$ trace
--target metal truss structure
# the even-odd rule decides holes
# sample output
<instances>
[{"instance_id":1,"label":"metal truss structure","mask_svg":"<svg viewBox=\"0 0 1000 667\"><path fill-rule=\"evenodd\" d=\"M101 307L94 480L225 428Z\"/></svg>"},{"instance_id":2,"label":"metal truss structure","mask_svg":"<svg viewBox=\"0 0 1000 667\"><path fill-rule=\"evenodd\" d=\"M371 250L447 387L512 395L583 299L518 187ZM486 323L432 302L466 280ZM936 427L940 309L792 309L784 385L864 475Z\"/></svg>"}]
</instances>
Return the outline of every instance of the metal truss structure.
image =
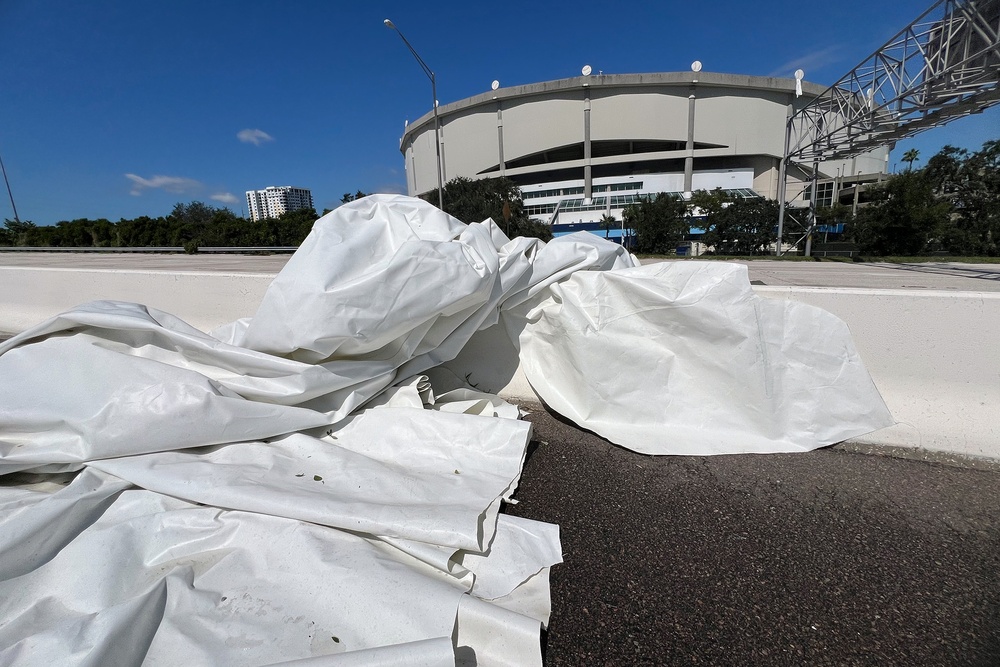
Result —
<instances>
[{"instance_id":1,"label":"metal truss structure","mask_svg":"<svg viewBox=\"0 0 1000 667\"><path fill-rule=\"evenodd\" d=\"M809 224L804 226L807 240L815 225L815 187L818 162L846 159L917 134L1000 103L1000 0L938 0L920 16L823 93L810 101L789 117L786 129L786 147L781 166L780 185L784 200L789 162L812 163L813 195L810 200ZM783 219L779 219L779 255Z\"/></svg>"}]
</instances>

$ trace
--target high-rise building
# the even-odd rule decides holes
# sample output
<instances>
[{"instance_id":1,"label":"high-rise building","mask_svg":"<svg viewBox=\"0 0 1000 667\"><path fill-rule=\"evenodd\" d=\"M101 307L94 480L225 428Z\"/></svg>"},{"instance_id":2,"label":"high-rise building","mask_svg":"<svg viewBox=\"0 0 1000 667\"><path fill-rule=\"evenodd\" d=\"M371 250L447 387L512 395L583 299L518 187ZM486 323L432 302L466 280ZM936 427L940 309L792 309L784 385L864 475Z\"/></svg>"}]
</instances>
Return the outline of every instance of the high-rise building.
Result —
<instances>
[{"instance_id":1,"label":"high-rise building","mask_svg":"<svg viewBox=\"0 0 1000 667\"><path fill-rule=\"evenodd\" d=\"M276 218L287 212L305 208L314 208L313 199L310 190L288 186L269 186L262 190L246 191L247 204L251 219L255 221L267 218Z\"/></svg>"}]
</instances>

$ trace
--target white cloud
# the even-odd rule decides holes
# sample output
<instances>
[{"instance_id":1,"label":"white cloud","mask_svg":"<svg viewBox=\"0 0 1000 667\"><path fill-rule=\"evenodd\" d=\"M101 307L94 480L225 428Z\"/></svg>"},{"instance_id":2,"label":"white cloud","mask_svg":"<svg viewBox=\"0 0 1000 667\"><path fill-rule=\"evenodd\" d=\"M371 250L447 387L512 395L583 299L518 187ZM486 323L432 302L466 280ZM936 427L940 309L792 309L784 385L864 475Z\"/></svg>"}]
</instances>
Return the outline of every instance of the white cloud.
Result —
<instances>
[{"instance_id":1,"label":"white cloud","mask_svg":"<svg viewBox=\"0 0 1000 667\"><path fill-rule=\"evenodd\" d=\"M128 173L124 176L133 182L130 192L133 196L140 196L146 189L161 189L173 193L181 193L193 191L202 187L201 183L193 179L180 177L157 175L147 179L135 174Z\"/></svg>"},{"instance_id":2,"label":"white cloud","mask_svg":"<svg viewBox=\"0 0 1000 667\"><path fill-rule=\"evenodd\" d=\"M237 136L240 141L246 143L251 143L258 146L262 143L267 142L274 141L274 137L259 129L243 129L237 133Z\"/></svg>"},{"instance_id":3,"label":"white cloud","mask_svg":"<svg viewBox=\"0 0 1000 667\"><path fill-rule=\"evenodd\" d=\"M222 192L211 195L210 199L217 201L228 204L234 204L239 201L237 197L231 193L227 192Z\"/></svg>"},{"instance_id":4,"label":"white cloud","mask_svg":"<svg viewBox=\"0 0 1000 667\"><path fill-rule=\"evenodd\" d=\"M843 49L841 45L833 45L821 49L784 63L767 75L774 77L791 77L796 69L802 68L805 72L807 81L809 77L809 70L819 70L843 59L842 55Z\"/></svg>"},{"instance_id":5,"label":"white cloud","mask_svg":"<svg viewBox=\"0 0 1000 667\"><path fill-rule=\"evenodd\" d=\"M372 192L374 193L391 194L406 194L406 186L397 182L388 182L376 187Z\"/></svg>"}]
</instances>

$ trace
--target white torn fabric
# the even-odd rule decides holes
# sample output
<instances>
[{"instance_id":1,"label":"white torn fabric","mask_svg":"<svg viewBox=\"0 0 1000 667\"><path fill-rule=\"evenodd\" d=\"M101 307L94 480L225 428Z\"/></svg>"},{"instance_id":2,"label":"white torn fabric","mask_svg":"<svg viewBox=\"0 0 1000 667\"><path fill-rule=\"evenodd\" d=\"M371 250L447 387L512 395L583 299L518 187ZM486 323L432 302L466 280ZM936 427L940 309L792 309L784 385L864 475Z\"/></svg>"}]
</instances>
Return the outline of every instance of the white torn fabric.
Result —
<instances>
[{"instance_id":1,"label":"white torn fabric","mask_svg":"<svg viewBox=\"0 0 1000 667\"><path fill-rule=\"evenodd\" d=\"M531 386L555 410L612 441L644 453L692 455L807 451L893 424L892 419L856 351L844 323L823 310L796 302L761 299L750 290L745 266L704 262L673 262L609 272L578 272L520 307L520 313L511 318L519 329L520 359Z\"/></svg>"},{"instance_id":2,"label":"white torn fabric","mask_svg":"<svg viewBox=\"0 0 1000 667\"><path fill-rule=\"evenodd\" d=\"M527 422L403 408L383 408L364 412L339 424L323 439L297 433L268 442L246 442L203 449L154 453L93 462L92 466L143 488L198 503L283 516L369 534L414 540L460 549L484 551L493 535L501 499L518 480L531 428Z\"/></svg>"},{"instance_id":3,"label":"white torn fabric","mask_svg":"<svg viewBox=\"0 0 1000 667\"><path fill-rule=\"evenodd\" d=\"M258 665L438 638L450 639L472 581L376 539L286 518L205 507L133 487L106 473L88 468L64 489L49 493L0 487L0 506L23 526L30 526L36 542L21 549L32 554L12 568L5 558L0 598L7 623L0 624L0 664L171 664ZM483 602L458 646L470 646L479 664L540 664L537 618ZM559 562L558 543L549 540L519 568L524 572ZM523 549L523 542L501 521L492 549L509 554ZM512 581L509 575L482 571L475 580L494 590L507 590ZM23 531L0 533L0 552L10 556L12 547L28 544ZM491 661L486 653L499 645L527 659L512 663ZM402 665L437 664L411 646L409 654L399 650ZM551 528L521 519L518 530L553 537ZM437 642L422 646L437 660L442 647Z\"/></svg>"},{"instance_id":4,"label":"white torn fabric","mask_svg":"<svg viewBox=\"0 0 1000 667\"><path fill-rule=\"evenodd\" d=\"M435 399L432 384L426 375L416 375L385 389L365 404L366 409L382 407L391 407L395 408L406 407L421 409L434 403Z\"/></svg>"},{"instance_id":5,"label":"white torn fabric","mask_svg":"<svg viewBox=\"0 0 1000 667\"><path fill-rule=\"evenodd\" d=\"M0 429L0 475L50 464L70 464L105 458L254 439L259 439L321 426L330 421L322 414L304 408L247 400L201 373L141 357L121 354L91 343L85 335L49 338L12 349L0 356Z\"/></svg>"},{"instance_id":6,"label":"white torn fabric","mask_svg":"<svg viewBox=\"0 0 1000 667\"><path fill-rule=\"evenodd\" d=\"M841 322L815 308L755 298L741 267L691 262L642 267L618 246L583 232L544 244L536 239L507 239L492 221L465 225L417 199L381 195L358 200L324 216L268 290L256 316L206 334L163 312L136 304L104 301L85 304L0 344L0 497L0 664L425 665L540 665L539 631L549 618L548 570L561 560L557 527L498 515L516 488L531 432L515 407L478 387L480 377L506 378L520 362L540 398L575 421L627 447L661 455L805 450L881 427L889 418ZM427 377L455 380L437 396Z\"/></svg>"},{"instance_id":7,"label":"white torn fabric","mask_svg":"<svg viewBox=\"0 0 1000 667\"><path fill-rule=\"evenodd\" d=\"M421 201L402 197L372 197L323 217L269 287L255 317L248 324L242 343L246 347L313 363L335 359L376 360L395 367L439 349L459 330L467 330L470 336L481 324L483 305L500 297L494 294L500 259L487 224L466 225ZM458 339L456 352L465 341Z\"/></svg>"},{"instance_id":8,"label":"white torn fabric","mask_svg":"<svg viewBox=\"0 0 1000 667\"><path fill-rule=\"evenodd\" d=\"M0 597L6 622L0 626L0 664L158 665L163 664L260 665L293 659L451 636L464 590L448 577L372 540L346 532L279 517L202 507L143 490L120 491L111 504L89 522L78 524L79 533L41 565L19 577L0 582Z\"/></svg>"},{"instance_id":9,"label":"white torn fabric","mask_svg":"<svg viewBox=\"0 0 1000 667\"><path fill-rule=\"evenodd\" d=\"M317 657L306 658L273 664L267 667L398 667L402 665L410 667L455 667L457 663L455 649L450 638L439 638L379 647Z\"/></svg>"},{"instance_id":10,"label":"white torn fabric","mask_svg":"<svg viewBox=\"0 0 1000 667\"><path fill-rule=\"evenodd\" d=\"M517 407L493 394L462 388L458 388L435 397L435 402L429 407L444 412L452 412L500 417L511 419L518 419L520 415Z\"/></svg>"},{"instance_id":11,"label":"white torn fabric","mask_svg":"<svg viewBox=\"0 0 1000 667\"><path fill-rule=\"evenodd\" d=\"M82 528L96 520L121 492L131 487L129 483L93 470L82 471L68 486L47 483L0 487L0 581L6 581L31 572L56 556L62 548L75 538Z\"/></svg>"},{"instance_id":12,"label":"white torn fabric","mask_svg":"<svg viewBox=\"0 0 1000 667\"><path fill-rule=\"evenodd\" d=\"M459 562L477 576L472 591L483 600L492 600L508 595L523 583L543 570L563 561L559 543L559 527L514 516L501 515L497 525L497 539L488 554L464 553ZM542 622L547 624L547 618L540 618Z\"/></svg>"},{"instance_id":13,"label":"white torn fabric","mask_svg":"<svg viewBox=\"0 0 1000 667\"><path fill-rule=\"evenodd\" d=\"M461 600L456 627L456 642L458 646L468 646L474 649L476 661L467 664L486 667L541 667L541 655L535 648L542 624L537 620L484 601L472 596L464 596Z\"/></svg>"},{"instance_id":14,"label":"white torn fabric","mask_svg":"<svg viewBox=\"0 0 1000 667\"><path fill-rule=\"evenodd\" d=\"M255 402L297 406L326 414L323 423L331 423L342 418L392 383L395 377L395 365L378 360L370 361L359 360L316 365L299 362L225 343L193 328L170 314L137 304L112 301L97 301L79 306L16 336L0 345L0 354L33 343L73 335L73 339L86 339L86 343L78 342L79 347L88 345L127 357L138 357L176 368L199 373L224 392L228 391ZM78 373L87 374L89 366L84 357L76 365ZM127 359L111 362L128 365ZM78 385L75 389L80 392L87 387Z\"/></svg>"}]
</instances>

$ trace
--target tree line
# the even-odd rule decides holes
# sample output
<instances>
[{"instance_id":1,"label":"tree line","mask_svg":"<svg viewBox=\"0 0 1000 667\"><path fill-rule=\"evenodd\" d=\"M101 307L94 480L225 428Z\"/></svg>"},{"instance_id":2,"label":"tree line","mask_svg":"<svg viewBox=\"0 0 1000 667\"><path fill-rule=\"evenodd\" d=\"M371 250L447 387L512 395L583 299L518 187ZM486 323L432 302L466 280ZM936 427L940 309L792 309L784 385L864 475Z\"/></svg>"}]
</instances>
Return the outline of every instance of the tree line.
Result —
<instances>
[{"instance_id":1,"label":"tree line","mask_svg":"<svg viewBox=\"0 0 1000 667\"><path fill-rule=\"evenodd\" d=\"M125 248L130 247L182 247L189 252L196 252L199 247L297 247L307 236L318 216L314 208L286 212L279 217L253 221L238 216L230 210L196 201L176 204L168 215L157 217L142 216L115 222L103 218L94 220L85 218L62 221L50 226L37 225L30 221L6 220L0 231L0 246ZM524 213L520 190L513 182L505 178L474 180L456 177L445 186L445 211L462 221L479 222L491 217L511 236L537 236L545 240L552 238L548 226L529 219ZM354 193L345 193L340 202L346 203L365 197L367 193L359 190ZM424 196L436 202L436 192Z\"/></svg>"},{"instance_id":2,"label":"tree line","mask_svg":"<svg viewBox=\"0 0 1000 667\"><path fill-rule=\"evenodd\" d=\"M60 222L50 226L40 226L28 221L5 221L4 229L0 229L0 246L69 247L184 247L187 252L195 252L198 247L227 246L252 247L275 246L298 246L308 233L317 217L315 209L302 209L285 213L279 217L253 221L237 216L229 209L216 207L196 201L189 203L177 203L167 216L153 217L143 216L113 222L103 218L95 220L84 218Z\"/></svg>"},{"instance_id":3,"label":"tree line","mask_svg":"<svg viewBox=\"0 0 1000 667\"><path fill-rule=\"evenodd\" d=\"M854 213L850 207L838 204L816 210L818 225L844 224L844 232L834 237L854 243L863 256L914 256L936 254L994 257L1000 256L1000 140L986 141L981 151L972 152L947 145L921 169L912 169L920 154L914 148L903 155L908 169L866 189L866 203ZM674 254L678 246L689 239L692 226L705 229L700 239L715 255L761 255L773 252L780 206L777 201L761 198L729 198L722 189L694 192L688 201L673 193L662 193L645 198L623 210L624 224L635 232L633 251L645 254ZM804 231L788 224L784 230L783 243L796 243ZM786 210L801 219L802 210ZM607 220L604 227L612 226L615 220Z\"/></svg>"},{"instance_id":4,"label":"tree line","mask_svg":"<svg viewBox=\"0 0 1000 667\"><path fill-rule=\"evenodd\" d=\"M661 193L647 197L625 208L623 213L624 225L634 233L633 251L642 254L675 254L677 248L691 237L691 227L705 230L699 240L711 248L712 253L720 255L760 255L769 253L774 245L779 207L777 201L761 198L732 198L720 188L711 191L701 190L694 192L688 201L675 193Z\"/></svg>"},{"instance_id":5,"label":"tree line","mask_svg":"<svg viewBox=\"0 0 1000 667\"><path fill-rule=\"evenodd\" d=\"M941 254L1000 257L1000 140L991 140L975 153L947 145L921 169L912 169L920 154L915 150L906 151L902 159L909 164L905 172L888 177L885 181L868 187L865 205L852 214L851 208L837 204L816 211L819 224L846 224L842 238L855 244L861 254L870 256ZM318 217L313 208L288 212L275 219L252 221L236 216L232 211L198 202L176 204L168 216L117 221L81 219L60 222L51 226L38 226L29 221L6 221L0 232L0 246L103 247L183 247L191 253L199 247L224 246L255 247L300 245ZM632 251L648 254L674 254L678 246L690 239L692 226L705 230L700 238L715 254L752 256L772 253L780 203L765 198L730 198L722 189L695 192L688 201L671 192L648 196L623 209L623 223L634 233ZM532 236L547 240L552 238L550 227L526 216L519 187L508 178L471 179L458 177L444 185L445 211L464 222L479 222L491 217L509 236ZM802 233L788 224L783 242L795 242ZM367 196L361 190L343 195L342 204ZM616 220L606 215L601 226L606 230L618 225ZM433 203L437 201L436 191L422 196Z\"/></svg>"},{"instance_id":6,"label":"tree line","mask_svg":"<svg viewBox=\"0 0 1000 667\"><path fill-rule=\"evenodd\" d=\"M847 239L855 242L864 255L917 255L933 253L947 253L953 255L995 257L1000 256L1000 140L986 141L980 151L971 152L948 145L928 160L923 168L914 170L911 164L920 158L916 150L907 151L902 159L910 164L906 171L893 176L869 191L871 202L847 222Z\"/></svg>"}]
</instances>

